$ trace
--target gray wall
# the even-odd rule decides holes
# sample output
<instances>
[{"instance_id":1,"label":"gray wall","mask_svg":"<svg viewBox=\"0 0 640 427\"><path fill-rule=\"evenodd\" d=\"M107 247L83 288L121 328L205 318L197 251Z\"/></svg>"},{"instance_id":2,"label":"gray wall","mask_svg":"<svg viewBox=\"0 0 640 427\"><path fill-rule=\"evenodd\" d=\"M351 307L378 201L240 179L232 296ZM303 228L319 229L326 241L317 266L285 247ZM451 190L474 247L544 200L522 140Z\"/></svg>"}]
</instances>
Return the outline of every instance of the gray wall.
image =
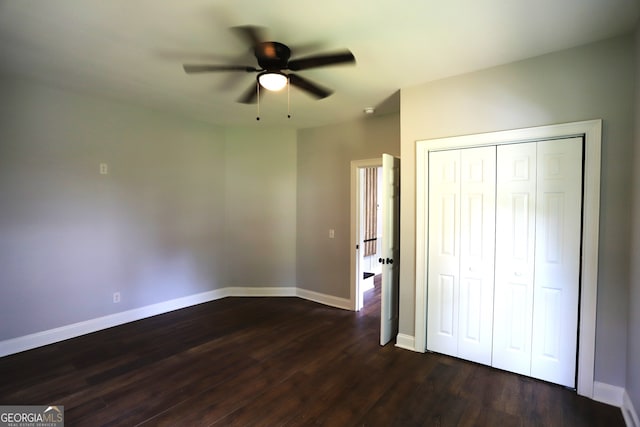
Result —
<instances>
[{"instance_id":1,"label":"gray wall","mask_svg":"<svg viewBox=\"0 0 640 427\"><path fill-rule=\"evenodd\" d=\"M400 118L398 113L372 117L343 124L300 130L298 134L297 243L298 252L297 263L297 280L300 288L348 299L350 295L351 281L349 275L350 261L350 161L382 157L383 152L398 156L400 148ZM329 228L335 229L335 239L329 239Z\"/></svg>"},{"instance_id":2,"label":"gray wall","mask_svg":"<svg viewBox=\"0 0 640 427\"><path fill-rule=\"evenodd\" d=\"M219 128L167 114L64 91L30 81L0 75L0 203L0 341L122 311L232 285L295 285L296 140L294 131L262 130L238 131ZM105 176L98 173L101 161L109 164L110 173ZM112 293L120 290L123 302L113 305Z\"/></svg>"},{"instance_id":3,"label":"gray wall","mask_svg":"<svg viewBox=\"0 0 640 427\"><path fill-rule=\"evenodd\" d=\"M633 229L631 251L631 273L629 293L629 321L627 359L627 372L626 389L636 411L640 410L640 363L638 363L638 355L640 355L640 310L637 306L640 302L640 167L636 166L634 170L635 174L631 187L633 191ZM634 165L640 165L640 35L640 23L636 32L635 46L636 68L635 105L635 134Z\"/></svg>"},{"instance_id":4,"label":"gray wall","mask_svg":"<svg viewBox=\"0 0 640 427\"><path fill-rule=\"evenodd\" d=\"M227 129L226 134L226 217L225 225L226 239L226 260L228 271L228 286L296 286L296 130L253 129Z\"/></svg>"},{"instance_id":5,"label":"gray wall","mask_svg":"<svg viewBox=\"0 0 640 427\"><path fill-rule=\"evenodd\" d=\"M627 36L559 52L523 61L401 90L401 156L403 160L401 206L401 258L400 332L412 336L414 332L415 275L415 140L495 131L600 118L604 119L602 161L600 238L595 380L623 387L625 382L629 269L630 220L629 183L632 171L632 160L629 154L633 146L634 68L633 37Z\"/></svg>"}]
</instances>

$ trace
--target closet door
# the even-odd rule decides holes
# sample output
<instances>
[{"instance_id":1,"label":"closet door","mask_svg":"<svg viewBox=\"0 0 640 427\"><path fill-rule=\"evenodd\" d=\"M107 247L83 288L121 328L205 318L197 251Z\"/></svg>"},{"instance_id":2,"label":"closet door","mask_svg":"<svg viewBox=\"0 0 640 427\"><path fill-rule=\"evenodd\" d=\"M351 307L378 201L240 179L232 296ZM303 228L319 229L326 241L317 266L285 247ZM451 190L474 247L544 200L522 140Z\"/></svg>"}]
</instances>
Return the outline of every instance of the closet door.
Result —
<instances>
[{"instance_id":1,"label":"closet door","mask_svg":"<svg viewBox=\"0 0 640 427\"><path fill-rule=\"evenodd\" d=\"M496 272L494 318L493 366L499 368L570 387L575 387L580 262L582 191L582 138L571 138L533 143L498 146L497 189Z\"/></svg>"},{"instance_id":2,"label":"closet door","mask_svg":"<svg viewBox=\"0 0 640 427\"><path fill-rule=\"evenodd\" d=\"M457 356L458 313L460 253L460 150L429 152L429 223L428 230L429 240L428 249L427 350Z\"/></svg>"},{"instance_id":3,"label":"closet door","mask_svg":"<svg viewBox=\"0 0 640 427\"><path fill-rule=\"evenodd\" d=\"M524 375L530 375L533 307L533 293L535 258L536 160L536 142L497 146L496 233L494 324L492 366Z\"/></svg>"},{"instance_id":4,"label":"closet door","mask_svg":"<svg viewBox=\"0 0 640 427\"><path fill-rule=\"evenodd\" d=\"M555 140L433 152L429 153L428 245L427 264L427 349L570 387L575 387L580 269L583 141L581 137Z\"/></svg>"},{"instance_id":5,"label":"closet door","mask_svg":"<svg viewBox=\"0 0 640 427\"><path fill-rule=\"evenodd\" d=\"M496 146L461 150L460 231L460 275L458 334L458 357L487 365L491 364L493 313L495 224Z\"/></svg>"},{"instance_id":6,"label":"closet door","mask_svg":"<svg viewBox=\"0 0 640 427\"><path fill-rule=\"evenodd\" d=\"M535 266L533 313L531 376L570 387L575 387L578 316L582 198L582 138L538 142L537 148L537 189Z\"/></svg>"},{"instance_id":7,"label":"closet door","mask_svg":"<svg viewBox=\"0 0 640 427\"><path fill-rule=\"evenodd\" d=\"M495 211L495 173L496 151L495 147L476 148L430 153L429 166L429 245L427 349L485 364L491 364L491 349L493 300Z\"/></svg>"}]
</instances>

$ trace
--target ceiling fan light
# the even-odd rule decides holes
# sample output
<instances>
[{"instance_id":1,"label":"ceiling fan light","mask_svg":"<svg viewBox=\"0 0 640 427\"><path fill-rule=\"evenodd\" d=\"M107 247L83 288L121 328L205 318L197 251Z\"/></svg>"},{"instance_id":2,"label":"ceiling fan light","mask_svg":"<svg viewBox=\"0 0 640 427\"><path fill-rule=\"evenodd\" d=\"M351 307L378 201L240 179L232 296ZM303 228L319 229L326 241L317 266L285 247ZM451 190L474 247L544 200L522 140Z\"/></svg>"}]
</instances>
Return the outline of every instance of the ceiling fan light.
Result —
<instances>
[{"instance_id":1,"label":"ceiling fan light","mask_svg":"<svg viewBox=\"0 0 640 427\"><path fill-rule=\"evenodd\" d=\"M258 77L258 81L262 87L268 90L273 91L278 91L284 88L287 84L288 80L287 76L281 73L277 72L263 72Z\"/></svg>"}]
</instances>

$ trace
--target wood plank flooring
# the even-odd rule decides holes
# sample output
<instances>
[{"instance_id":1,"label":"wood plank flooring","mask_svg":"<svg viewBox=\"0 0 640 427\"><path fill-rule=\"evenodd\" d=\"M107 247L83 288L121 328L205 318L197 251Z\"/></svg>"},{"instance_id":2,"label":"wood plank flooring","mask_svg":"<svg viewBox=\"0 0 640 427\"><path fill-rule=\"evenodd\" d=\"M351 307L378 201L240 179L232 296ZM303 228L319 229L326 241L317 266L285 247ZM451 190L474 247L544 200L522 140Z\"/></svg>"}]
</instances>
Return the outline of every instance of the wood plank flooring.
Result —
<instances>
[{"instance_id":1,"label":"wood plank flooring","mask_svg":"<svg viewBox=\"0 0 640 427\"><path fill-rule=\"evenodd\" d=\"M365 309L357 314L295 298L227 298L124 325L0 359L0 404L56 404L65 406L66 426L502 426L625 426L620 410L579 396L574 392L557 386L437 354L422 354L378 344L379 324L379 283L365 295Z\"/></svg>"}]
</instances>

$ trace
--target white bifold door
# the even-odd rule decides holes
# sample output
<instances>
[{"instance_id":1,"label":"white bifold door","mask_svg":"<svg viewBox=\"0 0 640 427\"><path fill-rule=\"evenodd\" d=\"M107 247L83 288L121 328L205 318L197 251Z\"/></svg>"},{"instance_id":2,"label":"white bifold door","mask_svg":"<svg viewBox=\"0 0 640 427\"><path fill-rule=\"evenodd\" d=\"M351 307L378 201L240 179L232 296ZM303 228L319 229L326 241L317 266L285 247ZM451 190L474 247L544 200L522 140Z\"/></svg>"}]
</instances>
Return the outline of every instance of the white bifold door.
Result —
<instances>
[{"instance_id":1,"label":"white bifold door","mask_svg":"<svg viewBox=\"0 0 640 427\"><path fill-rule=\"evenodd\" d=\"M582 190L582 138L564 139L435 152L429 153L429 212L427 349L575 388L579 287Z\"/></svg>"},{"instance_id":2,"label":"white bifold door","mask_svg":"<svg viewBox=\"0 0 640 427\"><path fill-rule=\"evenodd\" d=\"M493 324L494 263L496 146L435 152L429 153L429 229L428 308L427 349L485 364L491 364L491 351Z\"/></svg>"}]
</instances>

